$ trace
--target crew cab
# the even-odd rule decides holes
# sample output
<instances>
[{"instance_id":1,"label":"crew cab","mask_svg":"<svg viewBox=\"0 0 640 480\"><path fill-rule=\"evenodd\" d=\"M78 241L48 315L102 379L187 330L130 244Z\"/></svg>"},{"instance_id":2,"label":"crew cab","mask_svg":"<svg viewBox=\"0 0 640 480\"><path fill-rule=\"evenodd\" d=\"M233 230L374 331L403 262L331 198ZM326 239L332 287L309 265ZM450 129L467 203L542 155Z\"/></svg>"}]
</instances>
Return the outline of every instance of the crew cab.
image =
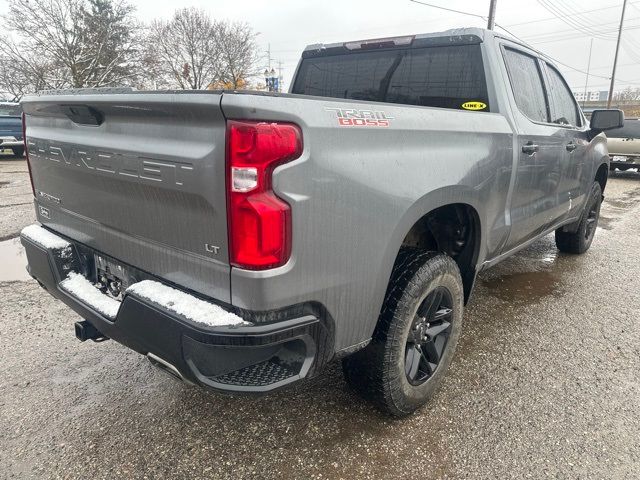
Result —
<instances>
[{"instance_id":1,"label":"crew cab","mask_svg":"<svg viewBox=\"0 0 640 480\"><path fill-rule=\"evenodd\" d=\"M459 29L439 33L311 46L304 50L289 94L241 91L159 92L104 90L45 92L23 99L26 140L38 224L27 227L21 236L28 258L28 271L49 292L84 318L74 325L79 340L113 339L147 356L156 365L184 381L226 392L266 392L318 374L332 360L342 360L346 379L355 389L391 415L406 416L427 402L445 375L461 331L463 306L470 298L476 275L551 232L561 252L585 253L594 238L610 162L603 131L623 125L623 114L617 110L595 111L589 126L555 63L528 46L488 30Z\"/></svg>"}]
</instances>

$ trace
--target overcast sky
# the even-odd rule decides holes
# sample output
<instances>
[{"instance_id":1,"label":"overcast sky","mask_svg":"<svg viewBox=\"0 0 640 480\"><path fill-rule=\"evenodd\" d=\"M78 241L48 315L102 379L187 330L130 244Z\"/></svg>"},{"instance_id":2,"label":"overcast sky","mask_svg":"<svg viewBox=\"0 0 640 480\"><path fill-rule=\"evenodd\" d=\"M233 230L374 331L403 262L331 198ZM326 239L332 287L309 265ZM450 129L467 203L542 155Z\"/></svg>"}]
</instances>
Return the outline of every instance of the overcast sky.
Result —
<instances>
[{"instance_id":1,"label":"overcast sky","mask_svg":"<svg viewBox=\"0 0 640 480\"><path fill-rule=\"evenodd\" d=\"M160 17L169 18L175 8L191 6L203 8L215 18L246 21L259 33L258 40L263 58L263 65L267 66L267 47L271 46L272 66L276 68L281 60L287 89L301 51L308 44L333 42L438 31L456 27L487 25L484 20L415 3L408 0L271 0L220 1L216 0L129 0L136 7L139 18L144 21ZM588 62L590 41L594 37L589 90L606 90L613 62L617 29L623 0L498 0L496 22L540 50L574 69L586 71ZM623 47L620 54L616 90L630 86L640 86L640 0L630 0L627 8ZM488 14L489 0L424 0L428 3L484 16ZM563 65L559 65L572 88L578 92L584 89L586 75ZM551 5L557 15L565 15L564 20L556 18L543 4ZM7 12L7 0L0 0L0 12Z\"/></svg>"}]
</instances>

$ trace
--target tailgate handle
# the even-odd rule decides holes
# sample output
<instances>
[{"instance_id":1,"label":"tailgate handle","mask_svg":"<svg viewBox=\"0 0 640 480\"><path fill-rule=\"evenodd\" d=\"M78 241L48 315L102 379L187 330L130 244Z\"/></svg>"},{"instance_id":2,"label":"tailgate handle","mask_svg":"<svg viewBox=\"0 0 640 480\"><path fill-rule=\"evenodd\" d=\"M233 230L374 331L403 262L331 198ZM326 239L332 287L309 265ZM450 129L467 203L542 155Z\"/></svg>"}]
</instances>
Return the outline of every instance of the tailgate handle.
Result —
<instances>
[{"instance_id":1,"label":"tailgate handle","mask_svg":"<svg viewBox=\"0 0 640 480\"><path fill-rule=\"evenodd\" d=\"M94 108L86 105L62 105L61 108L62 112L72 121L77 124L83 125L98 126L102 124L104 120L104 116L101 112Z\"/></svg>"}]
</instances>

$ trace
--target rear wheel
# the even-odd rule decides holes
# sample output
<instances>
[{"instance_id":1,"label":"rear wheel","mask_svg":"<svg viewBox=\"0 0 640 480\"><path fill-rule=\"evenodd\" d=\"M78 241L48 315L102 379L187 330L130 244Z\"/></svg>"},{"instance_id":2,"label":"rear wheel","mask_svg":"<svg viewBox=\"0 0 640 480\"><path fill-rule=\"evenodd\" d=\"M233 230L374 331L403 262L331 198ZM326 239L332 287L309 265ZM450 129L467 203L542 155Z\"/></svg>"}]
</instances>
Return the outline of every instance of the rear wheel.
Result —
<instances>
[{"instance_id":1,"label":"rear wheel","mask_svg":"<svg viewBox=\"0 0 640 480\"><path fill-rule=\"evenodd\" d=\"M343 368L347 382L382 410L395 416L406 416L427 402L438 388L453 357L461 328L463 304L463 286L459 270L455 262L446 255L412 249L402 249L396 262L383 307L371 344L364 349L343 360Z\"/></svg>"},{"instance_id":2,"label":"rear wheel","mask_svg":"<svg viewBox=\"0 0 640 480\"><path fill-rule=\"evenodd\" d=\"M575 232L564 231L565 227L555 230L555 239L557 247L561 252L576 254L582 254L588 250L593 240L597 227L600 213L602 198L602 192L599 182L594 182L586 205Z\"/></svg>"},{"instance_id":3,"label":"rear wheel","mask_svg":"<svg viewBox=\"0 0 640 480\"><path fill-rule=\"evenodd\" d=\"M16 147L11 149L14 155L18 157L23 157L24 155L24 147Z\"/></svg>"}]
</instances>

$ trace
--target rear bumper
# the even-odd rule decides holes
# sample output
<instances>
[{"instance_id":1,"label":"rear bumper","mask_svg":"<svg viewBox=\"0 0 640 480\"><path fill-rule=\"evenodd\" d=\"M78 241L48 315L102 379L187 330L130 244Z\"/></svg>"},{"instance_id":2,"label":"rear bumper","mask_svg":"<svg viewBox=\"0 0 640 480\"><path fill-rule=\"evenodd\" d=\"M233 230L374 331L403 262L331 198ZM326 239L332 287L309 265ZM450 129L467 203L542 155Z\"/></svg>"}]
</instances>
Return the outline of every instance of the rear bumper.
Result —
<instances>
[{"instance_id":1,"label":"rear bumper","mask_svg":"<svg viewBox=\"0 0 640 480\"><path fill-rule=\"evenodd\" d=\"M29 272L50 294L63 302L89 322L105 336L149 357L152 362L163 366L188 382L224 391L243 392L267 392L309 376L318 371L333 352L332 330L319 314L299 306L286 311L270 312L233 312L247 320L246 324L212 327L193 322L134 293L125 293L121 304L114 318L108 317L59 286L71 271L80 272L88 268L80 263L86 255L78 255L78 245L71 243L68 251L47 247L22 234L21 239L26 251ZM277 322L250 321L254 319L277 318Z\"/></svg>"},{"instance_id":2,"label":"rear bumper","mask_svg":"<svg viewBox=\"0 0 640 480\"><path fill-rule=\"evenodd\" d=\"M4 148L24 147L24 143L22 140L18 140L14 137L6 137L0 136L0 150Z\"/></svg>"},{"instance_id":3,"label":"rear bumper","mask_svg":"<svg viewBox=\"0 0 640 480\"><path fill-rule=\"evenodd\" d=\"M636 155L624 154L626 155L618 154L610 154L610 166L613 167L619 166L636 167L640 167L640 155Z\"/></svg>"}]
</instances>

